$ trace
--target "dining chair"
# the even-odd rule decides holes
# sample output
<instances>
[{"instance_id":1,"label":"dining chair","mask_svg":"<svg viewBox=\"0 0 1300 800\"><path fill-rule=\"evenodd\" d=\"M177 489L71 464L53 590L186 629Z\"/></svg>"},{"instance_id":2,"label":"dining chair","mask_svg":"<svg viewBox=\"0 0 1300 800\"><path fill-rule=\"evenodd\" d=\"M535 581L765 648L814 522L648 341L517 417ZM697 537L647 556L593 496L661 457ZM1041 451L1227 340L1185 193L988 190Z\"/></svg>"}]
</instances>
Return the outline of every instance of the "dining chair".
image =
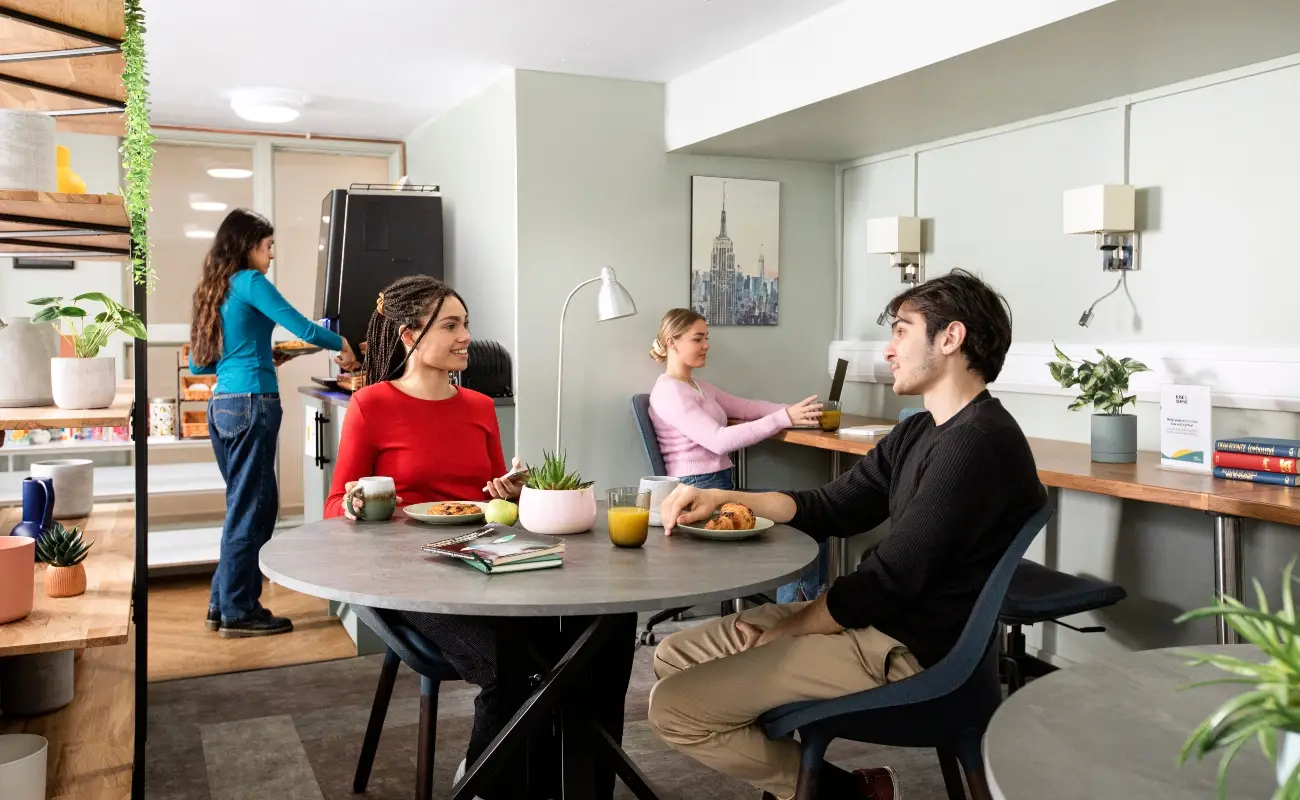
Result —
<instances>
[{"instance_id":1,"label":"dining chair","mask_svg":"<svg viewBox=\"0 0 1300 800\"><path fill-rule=\"evenodd\" d=\"M987 580L953 649L934 665L900 681L836 699L796 702L771 710L760 719L769 738L775 740L798 734L802 757L795 800L812 800L817 797L818 783L827 746L836 738L890 746L936 749L950 800L967 798L962 781L963 770L973 800L989 800L990 794L982 762L981 741L990 719L1002 700L999 661L998 613L1021 556L1055 512L1050 500L1025 522Z\"/></svg>"}]
</instances>

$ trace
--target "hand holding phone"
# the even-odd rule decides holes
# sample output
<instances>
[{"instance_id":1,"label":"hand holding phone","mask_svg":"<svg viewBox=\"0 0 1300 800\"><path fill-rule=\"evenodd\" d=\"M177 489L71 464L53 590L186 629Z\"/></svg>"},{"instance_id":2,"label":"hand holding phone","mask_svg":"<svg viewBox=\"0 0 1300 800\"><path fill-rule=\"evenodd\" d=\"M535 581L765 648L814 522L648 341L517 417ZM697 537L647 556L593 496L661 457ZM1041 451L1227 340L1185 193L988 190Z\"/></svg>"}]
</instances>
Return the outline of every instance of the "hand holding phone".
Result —
<instances>
[{"instance_id":1,"label":"hand holding phone","mask_svg":"<svg viewBox=\"0 0 1300 800\"><path fill-rule=\"evenodd\" d=\"M484 492L495 496L501 493L501 490L512 484L521 484L526 481L529 471L516 457L513 461L512 469L500 478L487 484L483 488ZM493 492L494 484L498 487L498 492Z\"/></svg>"}]
</instances>

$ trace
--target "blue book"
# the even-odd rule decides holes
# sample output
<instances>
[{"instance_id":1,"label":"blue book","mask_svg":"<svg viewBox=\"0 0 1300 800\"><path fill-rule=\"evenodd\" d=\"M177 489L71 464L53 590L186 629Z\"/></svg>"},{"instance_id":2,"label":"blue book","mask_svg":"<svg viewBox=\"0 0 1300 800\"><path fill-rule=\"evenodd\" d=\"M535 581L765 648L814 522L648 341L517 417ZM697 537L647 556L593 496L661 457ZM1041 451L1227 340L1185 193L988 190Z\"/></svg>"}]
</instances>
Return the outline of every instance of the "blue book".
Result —
<instances>
[{"instance_id":1,"label":"blue book","mask_svg":"<svg viewBox=\"0 0 1300 800\"><path fill-rule=\"evenodd\" d=\"M1282 458L1295 458L1300 457L1300 440L1258 437L1243 437L1237 438L1216 440L1215 449L1221 452L1241 453Z\"/></svg>"},{"instance_id":2,"label":"blue book","mask_svg":"<svg viewBox=\"0 0 1300 800\"><path fill-rule=\"evenodd\" d=\"M1212 471L1213 476L1218 478L1291 487L1296 486L1296 475L1221 467L1214 467Z\"/></svg>"}]
</instances>

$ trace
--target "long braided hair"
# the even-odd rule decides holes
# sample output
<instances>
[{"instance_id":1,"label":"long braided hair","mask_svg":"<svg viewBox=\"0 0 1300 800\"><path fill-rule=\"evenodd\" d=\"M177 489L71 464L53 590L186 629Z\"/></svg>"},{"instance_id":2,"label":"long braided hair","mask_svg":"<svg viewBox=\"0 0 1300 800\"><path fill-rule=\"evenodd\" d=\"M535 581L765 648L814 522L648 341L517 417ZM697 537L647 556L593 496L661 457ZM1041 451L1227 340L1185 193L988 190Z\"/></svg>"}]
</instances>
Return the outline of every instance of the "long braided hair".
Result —
<instances>
[{"instance_id":1,"label":"long braided hair","mask_svg":"<svg viewBox=\"0 0 1300 800\"><path fill-rule=\"evenodd\" d=\"M238 208L229 213L218 229L210 249L205 257L201 277L193 297L193 315L190 340L194 364L201 366L211 365L219 360L223 346L220 310L228 292L230 279L236 273L249 267L248 256L263 240L274 234L274 228L264 216L250 209Z\"/></svg>"},{"instance_id":2,"label":"long braided hair","mask_svg":"<svg viewBox=\"0 0 1300 800\"><path fill-rule=\"evenodd\" d=\"M445 283L428 275L412 275L400 279L387 286L380 294L367 329L365 365L367 386L401 376L407 359L437 317L446 299L453 296L464 305L463 299ZM411 329L415 335L413 346L407 351L401 339L403 329ZM423 319L427 313L430 317L426 323Z\"/></svg>"}]
</instances>

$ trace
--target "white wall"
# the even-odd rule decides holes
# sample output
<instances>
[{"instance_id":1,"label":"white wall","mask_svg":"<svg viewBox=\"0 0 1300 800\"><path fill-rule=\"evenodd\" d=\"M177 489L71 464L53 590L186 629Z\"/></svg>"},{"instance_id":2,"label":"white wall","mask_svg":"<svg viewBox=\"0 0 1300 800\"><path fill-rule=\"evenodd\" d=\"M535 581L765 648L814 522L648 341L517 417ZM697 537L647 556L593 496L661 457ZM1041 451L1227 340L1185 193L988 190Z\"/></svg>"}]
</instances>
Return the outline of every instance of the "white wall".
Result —
<instances>
[{"instance_id":1,"label":"white wall","mask_svg":"<svg viewBox=\"0 0 1300 800\"><path fill-rule=\"evenodd\" d=\"M570 290L608 264L635 298L638 315L601 324L595 320L596 286L585 287L570 306L565 332L564 443L571 465L598 482L598 488L631 484L648 470L631 412L630 395L649 390L660 369L646 354L665 310L689 302L690 175L700 174L781 180L781 325L770 328L714 328L708 378L737 394L791 402L829 389L825 350L833 331L835 302L833 168L819 164L678 156L665 154L663 85L520 71L516 76L518 126L519 358L518 412L521 455L535 460L554 446L556 366L560 309ZM826 457L797 448L769 444L756 449L751 462L751 486L809 485L820 481L828 469Z\"/></svg>"},{"instance_id":2,"label":"white wall","mask_svg":"<svg viewBox=\"0 0 1300 800\"><path fill-rule=\"evenodd\" d=\"M1014 313L1016 346L1057 340L1070 355L1085 355L1096 344L1154 348L1176 345L1192 352L1217 346L1247 356L1262 347L1299 344L1291 308L1300 291L1292 221L1300 217L1300 158L1293 143L1300 137L1300 65L1222 82L1206 81L1144 96L1108 109L917 148L915 166L910 154L844 171L844 337L882 341L888 334L874 324L881 305L901 287L884 257L864 254L866 218L915 211L927 221L927 275L935 276L959 265L979 273L1007 295ZM1200 513L1065 491L1059 505L1057 538L1038 542L1037 552L1063 570L1117 579L1131 598L1110 611L1088 616L1110 627L1108 634L1086 636L1055 628L1049 636L1048 649L1076 661L1119 650L1213 641L1212 624L1172 625L1179 611L1206 604L1213 590L1211 519ZM1091 238L1061 234L1061 192L1078 186L1123 180L1140 187L1141 269L1128 277L1131 303L1121 291L1101 304L1089 329L1076 326L1081 311L1115 284L1115 276L1102 273ZM1067 397L1001 391L992 387L1029 435L1085 442L1089 439L1089 414L1066 412ZM1245 525L1245 578L1258 577L1275 597L1280 569L1300 548L1300 529L1248 521ZM1277 411L1266 397L1243 408L1215 408L1214 434L1300 436L1300 415ZM892 414L903 404L884 385L860 383L845 391L851 411ZM1140 448L1159 449L1156 404L1138 403ZM1193 379L1222 380L1213 374L1193 374Z\"/></svg>"}]
</instances>

